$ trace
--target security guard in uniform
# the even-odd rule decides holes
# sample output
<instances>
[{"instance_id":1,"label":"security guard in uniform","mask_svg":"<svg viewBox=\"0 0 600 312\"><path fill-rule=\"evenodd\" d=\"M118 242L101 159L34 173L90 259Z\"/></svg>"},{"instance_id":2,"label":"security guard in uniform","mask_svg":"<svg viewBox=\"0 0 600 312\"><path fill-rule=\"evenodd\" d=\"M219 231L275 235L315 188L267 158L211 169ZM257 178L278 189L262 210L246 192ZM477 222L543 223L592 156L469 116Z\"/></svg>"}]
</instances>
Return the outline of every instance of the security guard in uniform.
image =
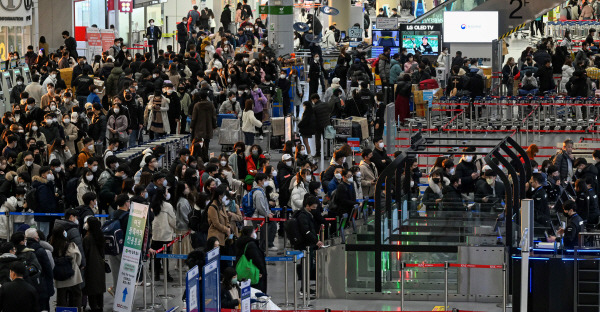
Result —
<instances>
[{"instance_id":1,"label":"security guard in uniform","mask_svg":"<svg viewBox=\"0 0 600 312\"><path fill-rule=\"evenodd\" d=\"M551 228L550 210L549 209L547 195L544 186L548 184L544 175L540 173L534 173L531 178L530 185L533 190L528 191L529 198L533 199L534 205L534 219L536 227L545 228Z\"/></svg>"},{"instance_id":2,"label":"security guard in uniform","mask_svg":"<svg viewBox=\"0 0 600 312\"><path fill-rule=\"evenodd\" d=\"M582 230L584 226L584 220L575 212L577 207L576 203L571 200L567 200L563 205L563 215L568 218L567 223L566 229L561 228L557 231L557 235L560 236L562 235L563 241L563 247L568 249L578 245L578 235ZM556 237L552 236L547 239L551 242L556 240Z\"/></svg>"}]
</instances>

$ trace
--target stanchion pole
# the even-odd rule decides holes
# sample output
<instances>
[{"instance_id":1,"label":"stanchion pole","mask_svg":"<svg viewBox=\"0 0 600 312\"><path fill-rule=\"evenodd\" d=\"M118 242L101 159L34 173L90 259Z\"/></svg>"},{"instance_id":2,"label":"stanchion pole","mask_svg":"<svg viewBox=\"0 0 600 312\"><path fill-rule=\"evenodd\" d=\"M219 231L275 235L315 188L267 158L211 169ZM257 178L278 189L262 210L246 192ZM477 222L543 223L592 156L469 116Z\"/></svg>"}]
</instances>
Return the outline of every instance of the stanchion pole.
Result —
<instances>
[{"instance_id":1,"label":"stanchion pole","mask_svg":"<svg viewBox=\"0 0 600 312\"><path fill-rule=\"evenodd\" d=\"M178 258L179 276L179 287L182 288L183 288L183 267L182 269L183 264L183 260L180 258ZM182 235L178 235L179 240L178 243L178 250L179 250L178 254L184 254L182 253L183 249L182 251L183 238Z\"/></svg>"},{"instance_id":2,"label":"stanchion pole","mask_svg":"<svg viewBox=\"0 0 600 312\"><path fill-rule=\"evenodd\" d=\"M310 247L307 247L307 252L306 250L307 255L306 260L306 278L307 276L306 281L305 295L307 299L305 305L306 308L310 307L310 278L311 276L310 271L311 263Z\"/></svg>"},{"instance_id":3,"label":"stanchion pole","mask_svg":"<svg viewBox=\"0 0 600 312\"><path fill-rule=\"evenodd\" d=\"M164 297L167 298L168 298L168 288L167 290L168 284L167 278L168 274L168 263L166 258L164 258L162 262L163 271L164 277ZM163 254L167 255L167 245L165 244L163 244Z\"/></svg>"},{"instance_id":4,"label":"stanchion pole","mask_svg":"<svg viewBox=\"0 0 600 312\"><path fill-rule=\"evenodd\" d=\"M295 253L293 256L294 269L293 267L294 277L294 288L293 286L294 294L294 310L297 310L297 283L298 279L296 267L297 267L297 256Z\"/></svg>"},{"instance_id":5,"label":"stanchion pole","mask_svg":"<svg viewBox=\"0 0 600 312\"><path fill-rule=\"evenodd\" d=\"M506 263L504 263L502 268L503 290L503 312L506 312L507 302L506 276Z\"/></svg>"},{"instance_id":6,"label":"stanchion pole","mask_svg":"<svg viewBox=\"0 0 600 312\"><path fill-rule=\"evenodd\" d=\"M153 307L149 306L148 307L147 296L147 276L148 270L147 265L147 261L142 261L142 270L143 278L142 276L143 290L142 294L143 296L143 305L142 307L138 307L137 310L144 311L148 311L153 310Z\"/></svg>"},{"instance_id":7,"label":"stanchion pole","mask_svg":"<svg viewBox=\"0 0 600 312\"><path fill-rule=\"evenodd\" d=\"M315 299L318 299L319 288L318 277L318 254L316 250L315 251L315 273L316 271L315 278ZM323 238L321 238L321 241L323 241ZM323 226L320 228L323 229Z\"/></svg>"},{"instance_id":8,"label":"stanchion pole","mask_svg":"<svg viewBox=\"0 0 600 312\"><path fill-rule=\"evenodd\" d=\"M269 255L268 240L269 242L268 231L268 216L266 216L265 219L264 227L264 231L263 235L265 243L265 256L268 257Z\"/></svg>"},{"instance_id":9,"label":"stanchion pole","mask_svg":"<svg viewBox=\"0 0 600 312\"><path fill-rule=\"evenodd\" d=\"M404 311L404 294L405 290L404 285L404 275L405 263L403 262L401 262L400 278L401 284L401 311Z\"/></svg>"},{"instance_id":10,"label":"stanchion pole","mask_svg":"<svg viewBox=\"0 0 600 312\"><path fill-rule=\"evenodd\" d=\"M307 281L306 274L306 265L307 259L305 251L302 252L304 252L304 256L301 261L302 261L302 271L303 280L302 278L303 297L303 307L306 307L307 303L307 297L306 299L307 291L307 286L306 279Z\"/></svg>"},{"instance_id":11,"label":"stanchion pole","mask_svg":"<svg viewBox=\"0 0 600 312\"><path fill-rule=\"evenodd\" d=\"M154 300L155 296L155 273L154 256L153 254L150 258L151 272L152 277L151 280L151 305L153 309L155 306Z\"/></svg>"},{"instance_id":12,"label":"stanchion pole","mask_svg":"<svg viewBox=\"0 0 600 312\"><path fill-rule=\"evenodd\" d=\"M448 273L449 265L448 261L445 261L444 270L444 280L445 288L444 292L445 296L445 304L444 309L447 310L448 308Z\"/></svg>"}]
</instances>

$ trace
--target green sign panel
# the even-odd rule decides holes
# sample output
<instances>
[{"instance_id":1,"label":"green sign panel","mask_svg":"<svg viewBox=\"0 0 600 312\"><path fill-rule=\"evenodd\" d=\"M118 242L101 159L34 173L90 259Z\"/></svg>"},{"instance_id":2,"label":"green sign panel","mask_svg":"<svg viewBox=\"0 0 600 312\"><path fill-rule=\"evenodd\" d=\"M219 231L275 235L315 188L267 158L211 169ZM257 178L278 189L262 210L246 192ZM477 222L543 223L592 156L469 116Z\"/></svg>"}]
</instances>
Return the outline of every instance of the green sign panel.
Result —
<instances>
[{"instance_id":1,"label":"green sign panel","mask_svg":"<svg viewBox=\"0 0 600 312\"><path fill-rule=\"evenodd\" d=\"M293 13L293 6L259 6L259 14L280 15L292 15Z\"/></svg>"}]
</instances>

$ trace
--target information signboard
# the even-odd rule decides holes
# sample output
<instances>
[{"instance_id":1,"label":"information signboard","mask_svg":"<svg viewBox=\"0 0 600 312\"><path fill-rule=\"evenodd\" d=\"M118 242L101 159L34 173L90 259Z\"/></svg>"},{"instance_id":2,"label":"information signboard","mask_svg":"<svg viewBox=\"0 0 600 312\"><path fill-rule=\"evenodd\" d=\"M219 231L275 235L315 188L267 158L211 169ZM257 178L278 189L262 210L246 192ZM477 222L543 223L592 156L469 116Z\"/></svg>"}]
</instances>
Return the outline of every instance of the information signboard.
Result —
<instances>
[{"instance_id":1,"label":"information signboard","mask_svg":"<svg viewBox=\"0 0 600 312\"><path fill-rule=\"evenodd\" d=\"M131 202L128 224L120 266L113 307L113 311L120 312L130 312L133 308L133 302L135 295L136 284L142 246L144 239L144 235L149 206L147 205Z\"/></svg>"},{"instance_id":2,"label":"information signboard","mask_svg":"<svg viewBox=\"0 0 600 312\"><path fill-rule=\"evenodd\" d=\"M200 295L199 282L200 273L197 265L187 272L186 277L186 307L188 312L198 312L200 307L199 304Z\"/></svg>"},{"instance_id":3,"label":"information signboard","mask_svg":"<svg viewBox=\"0 0 600 312\"><path fill-rule=\"evenodd\" d=\"M246 280L241 282L241 312L251 312L251 282L250 280Z\"/></svg>"},{"instance_id":4,"label":"information signboard","mask_svg":"<svg viewBox=\"0 0 600 312\"><path fill-rule=\"evenodd\" d=\"M202 303L204 312L220 312L220 273L219 248L216 248L207 253L206 258L206 264L202 270Z\"/></svg>"}]
</instances>

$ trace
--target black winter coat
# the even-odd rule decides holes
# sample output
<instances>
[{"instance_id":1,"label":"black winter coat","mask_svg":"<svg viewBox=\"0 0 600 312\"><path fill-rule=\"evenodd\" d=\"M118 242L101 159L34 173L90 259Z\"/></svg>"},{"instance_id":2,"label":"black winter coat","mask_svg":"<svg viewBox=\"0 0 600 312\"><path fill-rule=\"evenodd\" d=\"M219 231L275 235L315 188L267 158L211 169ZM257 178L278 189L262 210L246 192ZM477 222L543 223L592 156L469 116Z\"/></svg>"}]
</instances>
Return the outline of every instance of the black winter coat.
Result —
<instances>
[{"instance_id":1,"label":"black winter coat","mask_svg":"<svg viewBox=\"0 0 600 312\"><path fill-rule=\"evenodd\" d=\"M304 111L302 115L302 118L298 124L298 128L300 133L303 137L307 136L310 137L316 133L315 123L316 125L316 119L312 104L308 103L307 104Z\"/></svg>"},{"instance_id":2,"label":"black winter coat","mask_svg":"<svg viewBox=\"0 0 600 312\"><path fill-rule=\"evenodd\" d=\"M38 298L39 298L38 294L34 287L29 284L23 278L19 278L14 281L7 283L0 288L0 311L36 312L40 311Z\"/></svg>"},{"instance_id":3,"label":"black winter coat","mask_svg":"<svg viewBox=\"0 0 600 312\"><path fill-rule=\"evenodd\" d=\"M315 249L316 245L319 240L317 234L317 226L312 214L304 209L300 209L295 215L298 225L300 233L302 236L302 241L296 246L294 246L294 249L299 250L305 250L309 245L311 249Z\"/></svg>"},{"instance_id":4,"label":"black winter coat","mask_svg":"<svg viewBox=\"0 0 600 312\"><path fill-rule=\"evenodd\" d=\"M461 184L459 187L460 192L465 193L473 193L475 190L475 180L471 177L472 173L477 172L477 168L475 162L475 157L471 162L467 162L462 159L456 167L456 174L461 180Z\"/></svg>"},{"instance_id":5,"label":"black winter coat","mask_svg":"<svg viewBox=\"0 0 600 312\"><path fill-rule=\"evenodd\" d=\"M45 248L41 246L39 242L33 239L29 238L27 240L27 247L28 247L34 250L34 253L41 267L41 271L39 287L36 287L36 291L38 292L40 298L49 298L53 296L55 291L54 290L53 276L52 265L49 258Z\"/></svg>"},{"instance_id":6,"label":"black winter coat","mask_svg":"<svg viewBox=\"0 0 600 312\"><path fill-rule=\"evenodd\" d=\"M464 210L465 207L463 201L462 197L459 191L453 186L449 185L444 187L442 191L443 195L442 200L442 210L447 211L457 211Z\"/></svg>"},{"instance_id":7,"label":"black winter coat","mask_svg":"<svg viewBox=\"0 0 600 312\"><path fill-rule=\"evenodd\" d=\"M350 213L356 203L356 192L352 186L347 184L343 182L340 182L336 190L335 199L338 206L338 211L335 212L339 214Z\"/></svg>"}]
</instances>

